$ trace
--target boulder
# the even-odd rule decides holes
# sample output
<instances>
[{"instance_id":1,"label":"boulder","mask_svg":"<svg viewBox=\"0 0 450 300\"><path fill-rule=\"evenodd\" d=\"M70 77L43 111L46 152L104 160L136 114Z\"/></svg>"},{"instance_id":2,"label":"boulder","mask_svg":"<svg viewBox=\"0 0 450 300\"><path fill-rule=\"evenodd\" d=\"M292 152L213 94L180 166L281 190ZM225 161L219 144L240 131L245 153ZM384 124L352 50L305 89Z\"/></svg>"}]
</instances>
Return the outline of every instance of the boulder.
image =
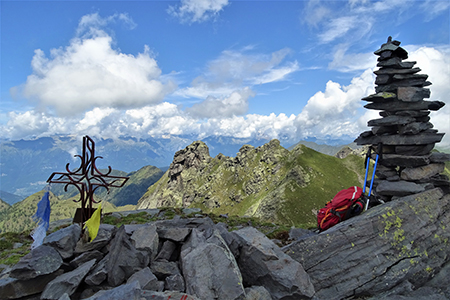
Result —
<instances>
[{"instance_id":1,"label":"boulder","mask_svg":"<svg viewBox=\"0 0 450 300\"><path fill-rule=\"evenodd\" d=\"M142 287L142 289L149 290L153 290L158 291L159 289L158 279L151 271L149 267L147 267L135 273L127 280L127 284L129 284L135 281L139 282L140 287Z\"/></svg>"},{"instance_id":2,"label":"boulder","mask_svg":"<svg viewBox=\"0 0 450 300\"><path fill-rule=\"evenodd\" d=\"M108 284L112 286L117 286L121 284L133 274L148 265L149 257L144 255L143 253L137 250L132 244L129 237L125 231L125 227L121 226L111 242L111 247L108 256L110 257L106 262L106 267Z\"/></svg>"},{"instance_id":3,"label":"boulder","mask_svg":"<svg viewBox=\"0 0 450 300\"><path fill-rule=\"evenodd\" d=\"M308 275L303 268L302 265L281 251L280 248L271 241L263 234L252 227L248 227L241 229L233 232L233 233L242 246L238 260L238 264L241 271L245 286L261 285L265 287L270 293L273 299L306 299L311 298L314 294L314 287Z\"/></svg>"},{"instance_id":4,"label":"boulder","mask_svg":"<svg viewBox=\"0 0 450 300\"><path fill-rule=\"evenodd\" d=\"M91 297L84 299L87 300L125 300L123 299L130 300L141 300L141 288L138 281L133 281L133 282L122 285L119 286L110 290L105 291L101 291L95 294Z\"/></svg>"},{"instance_id":5,"label":"boulder","mask_svg":"<svg viewBox=\"0 0 450 300\"><path fill-rule=\"evenodd\" d=\"M149 260L154 260L158 251L159 237L154 224L148 224L148 225L140 227L134 231L131 236L131 240L136 249L146 251L151 259Z\"/></svg>"},{"instance_id":6,"label":"boulder","mask_svg":"<svg viewBox=\"0 0 450 300\"><path fill-rule=\"evenodd\" d=\"M175 252L177 248L177 244L169 240L166 240L163 244L161 249L155 259L156 260L164 260L168 261L171 260L172 255L178 256L176 252ZM177 259L172 259L175 260Z\"/></svg>"},{"instance_id":7,"label":"boulder","mask_svg":"<svg viewBox=\"0 0 450 300\"><path fill-rule=\"evenodd\" d=\"M92 251L86 252L80 255L75 258L70 262L70 266L74 268L78 268L78 267L86 262L91 260L95 258L96 262L101 260L104 256L104 254L99 251L95 250Z\"/></svg>"},{"instance_id":8,"label":"boulder","mask_svg":"<svg viewBox=\"0 0 450 300\"><path fill-rule=\"evenodd\" d=\"M272 298L269 292L262 286L251 286L253 287L245 288L246 297L245 300L272 300Z\"/></svg>"},{"instance_id":9,"label":"boulder","mask_svg":"<svg viewBox=\"0 0 450 300\"><path fill-rule=\"evenodd\" d=\"M234 256L228 248L218 232L219 231L215 231L216 238L208 242L196 238L197 233L193 233L192 238L197 240L189 242L195 247L186 248L182 250L181 257L182 270L186 283L186 293L194 295L201 299L245 299L245 293L240 272ZM193 232L198 231L194 228ZM220 245L215 244L220 242Z\"/></svg>"},{"instance_id":10,"label":"boulder","mask_svg":"<svg viewBox=\"0 0 450 300\"><path fill-rule=\"evenodd\" d=\"M362 296L375 296L398 287L405 289L401 284L409 283L416 288L421 287L432 275L440 271L444 262L448 259L446 254L450 251L449 239L450 233L447 229L450 219L450 195L444 195L440 189L433 189L414 195L408 196L375 207L360 215L340 223L330 229L319 234L291 244L282 248L288 255L302 264L309 275L317 292L315 296L319 299L343 299L351 296L355 298Z\"/></svg>"},{"instance_id":11,"label":"boulder","mask_svg":"<svg viewBox=\"0 0 450 300\"><path fill-rule=\"evenodd\" d=\"M40 276L27 280L20 280L13 278L8 278L0 279L0 291L1 299L16 299L40 293L42 292L47 284L63 273L62 271L57 271L50 274Z\"/></svg>"},{"instance_id":12,"label":"boulder","mask_svg":"<svg viewBox=\"0 0 450 300\"><path fill-rule=\"evenodd\" d=\"M58 251L56 251L53 247L42 245L32 250L29 253L20 259L20 260L12 269L10 273L10 277L15 278L21 280L25 280L34 278L43 275L50 274L54 272L59 269L63 262L63 261Z\"/></svg>"},{"instance_id":13,"label":"boulder","mask_svg":"<svg viewBox=\"0 0 450 300\"><path fill-rule=\"evenodd\" d=\"M92 260L85 263L76 269L72 271L59 276L47 284L41 296L41 299L53 299L57 300L66 293L69 295L72 295L78 287L84 278L88 273L94 265L96 260L92 258Z\"/></svg>"},{"instance_id":14,"label":"boulder","mask_svg":"<svg viewBox=\"0 0 450 300\"><path fill-rule=\"evenodd\" d=\"M166 276L165 283L165 287L164 285L165 290L176 291L180 292L184 292L186 288L185 287L185 281L182 275L180 274L174 274L167 277Z\"/></svg>"},{"instance_id":15,"label":"boulder","mask_svg":"<svg viewBox=\"0 0 450 300\"><path fill-rule=\"evenodd\" d=\"M44 238L44 242L41 244L51 246L58 251L62 258L65 259L73 256L73 251L74 253L75 246L80 238L81 234L81 228L79 224L74 224L70 226L57 231L49 235Z\"/></svg>"},{"instance_id":16,"label":"boulder","mask_svg":"<svg viewBox=\"0 0 450 300\"><path fill-rule=\"evenodd\" d=\"M150 268L153 273L158 279L163 281L169 276L176 274L180 274L180 271L177 262L161 261L155 261L151 263Z\"/></svg>"},{"instance_id":17,"label":"boulder","mask_svg":"<svg viewBox=\"0 0 450 300\"><path fill-rule=\"evenodd\" d=\"M176 242L183 242L187 237L190 234L191 230L190 228L181 228L183 227L175 228L167 228L162 226L158 226L157 230L158 234L161 239L167 239Z\"/></svg>"},{"instance_id":18,"label":"boulder","mask_svg":"<svg viewBox=\"0 0 450 300\"><path fill-rule=\"evenodd\" d=\"M109 260L109 255L106 255L88 274L85 279L85 283L91 286L96 286L101 284L102 282L106 280L108 274L106 269L106 265Z\"/></svg>"}]
</instances>

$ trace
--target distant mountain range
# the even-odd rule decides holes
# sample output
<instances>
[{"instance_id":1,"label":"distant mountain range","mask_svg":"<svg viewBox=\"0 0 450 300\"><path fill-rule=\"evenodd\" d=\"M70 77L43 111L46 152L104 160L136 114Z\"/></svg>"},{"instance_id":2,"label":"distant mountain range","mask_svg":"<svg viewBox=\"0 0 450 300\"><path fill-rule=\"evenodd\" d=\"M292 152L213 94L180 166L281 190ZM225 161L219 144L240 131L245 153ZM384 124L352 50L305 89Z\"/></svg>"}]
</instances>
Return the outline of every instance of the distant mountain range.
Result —
<instances>
[{"instance_id":1,"label":"distant mountain range","mask_svg":"<svg viewBox=\"0 0 450 300\"><path fill-rule=\"evenodd\" d=\"M73 156L81 153L82 138L68 136L41 137L33 140L7 141L2 141L0 145L1 154L0 190L12 194L18 195L22 199L42 189L46 185L46 181L51 174L58 171L63 172L67 163L70 163L70 169L77 168L81 161ZM102 169L110 166L114 169L129 172L135 171L147 165L155 166L165 169L170 165L175 152L187 146L192 142L192 138L175 136L166 139L160 138L137 139L130 137L122 137L116 140L108 139L94 139L96 146L96 155L104 158L97 160L97 166ZM218 138L208 138L204 140L211 146L211 153L216 154L220 152L226 155L235 155L243 144L248 143L257 146L263 144L269 140L255 140L220 137ZM9 201L4 199L4 201L12 204L18 199Z\"/></svg>"}]
</instances>

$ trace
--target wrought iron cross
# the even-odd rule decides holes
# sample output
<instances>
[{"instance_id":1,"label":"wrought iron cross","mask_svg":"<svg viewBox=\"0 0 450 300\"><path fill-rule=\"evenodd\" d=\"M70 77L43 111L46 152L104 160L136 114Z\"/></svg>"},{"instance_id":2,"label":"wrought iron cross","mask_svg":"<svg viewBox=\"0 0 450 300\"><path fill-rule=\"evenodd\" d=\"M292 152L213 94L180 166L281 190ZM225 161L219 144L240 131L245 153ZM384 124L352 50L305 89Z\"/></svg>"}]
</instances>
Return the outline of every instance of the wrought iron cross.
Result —
<instances>
[{"instance_id":1,"label":"wrought iron cross","mask_svg":"<svg viewBox=\"0 0 450 300\"><path fill-rule=\"evenodd\" d=\"M109 165L106 174L99 171L95 164L97 158L104 158L100 156L95 157L95 142L88 136L83 136L83 144L82 155L74 155L82 160L79 168L71 172L68 165L71 163L67 163L66 168L67 173L61 172L54 172L47 180L48 183L61 183L65 184L64 190L67 192L68 185L74 185L78 190L80 194L80 198L73 201L77 202L81 202L81 223L83 223L89 219L93 213L92 204L100 202L94 200L94 193L98 188L103 187L109 192L109 188L114 187L119 188L123 186L129 178L127 177L116 176L110 175L112 169Z\"/></svg>"}]
</instances>

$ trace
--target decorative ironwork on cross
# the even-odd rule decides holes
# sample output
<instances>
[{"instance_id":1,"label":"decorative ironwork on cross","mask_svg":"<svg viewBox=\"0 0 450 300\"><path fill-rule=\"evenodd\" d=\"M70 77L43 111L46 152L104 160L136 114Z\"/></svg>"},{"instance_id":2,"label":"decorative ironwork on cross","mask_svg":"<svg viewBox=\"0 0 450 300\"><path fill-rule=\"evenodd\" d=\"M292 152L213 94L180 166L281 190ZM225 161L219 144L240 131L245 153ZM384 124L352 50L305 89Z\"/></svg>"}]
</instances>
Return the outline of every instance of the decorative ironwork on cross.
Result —
<instances>
[{"instance_id":1,"label":"decorative ironwork on cross","mask_svg":"<svg viewBox=\"0 0 450 300\"><path fill-rule=\"evenodd\" d=\"M95 164L97 158L104 158L100 156L95 157L95 142L88 136L83 136L83 144L82 155L74 155L82 160L79 168L71 172L68 165L71 163L67 163L66 168L67 173L61 172L54 172L47 180L48 183L60 183L65 184L64 190L67 192L67 188L71 185L76 187L80 194L80 198L73 201L77 202L81 202L81 214L80 221L82 224L90 218L93 212L92 204L100 202L94 200L94 192L101 187L106 188L108 194L111 187L118 188L122 187L127 181L130 178L126 177L116 176L110 175L112 168L108 165L108 171L105 173L100 172Z\"/></svg>"}]
</instances>

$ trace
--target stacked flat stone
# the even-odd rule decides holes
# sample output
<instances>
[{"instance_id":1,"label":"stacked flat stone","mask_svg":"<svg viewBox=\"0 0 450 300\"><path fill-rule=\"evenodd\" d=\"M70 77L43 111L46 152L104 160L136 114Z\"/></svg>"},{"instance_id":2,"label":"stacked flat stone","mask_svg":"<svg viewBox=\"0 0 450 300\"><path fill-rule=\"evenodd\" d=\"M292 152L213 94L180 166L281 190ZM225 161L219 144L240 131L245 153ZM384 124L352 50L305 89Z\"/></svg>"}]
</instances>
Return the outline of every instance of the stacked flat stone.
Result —
<instances>
[{"instance_id":1,"label":"stacked flat stone","mask_svg":"<svg viewBox=\"0 0 450 300\"><path fill-rule=\"evenodd\" d=\"M380 69L376 71L376 93L361 100L369 102L364 108L379 110L382 118L371 120L367 123L372 129L361 134L355 141L359 145L370 145L382 154L381 159L378 161L374 191L378 197L388 202L394 198L419 193L435 187L440 187L448 194L450 183L447 176L441 174L445 167L444 162L450 160L450 155L431 152L435 145L442 140L444 133L439 133L430 122L430 111L437 111L446 104L440 101L427 101L423 98L430 98L430 89L426 87L431 85L426 74L416 74L422 70L414 66L416 62L403 60L408 58L408 53L400 46L400 42L389 37L387 42L373 53L379 57L377 65ZM383 149L377 149L381 143Z\"/></svg>"}]
</instances>

